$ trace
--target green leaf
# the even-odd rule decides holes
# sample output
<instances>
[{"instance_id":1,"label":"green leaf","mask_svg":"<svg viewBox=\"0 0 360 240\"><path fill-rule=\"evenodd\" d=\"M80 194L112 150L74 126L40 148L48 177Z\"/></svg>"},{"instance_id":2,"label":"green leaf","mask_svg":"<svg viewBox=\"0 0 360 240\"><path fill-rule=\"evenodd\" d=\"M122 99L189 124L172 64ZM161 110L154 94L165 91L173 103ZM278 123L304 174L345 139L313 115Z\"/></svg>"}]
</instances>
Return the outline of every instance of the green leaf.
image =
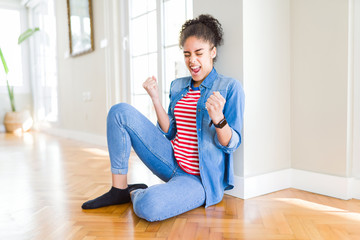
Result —
<instances>
[{"instance_id":1,"label":"green leaf","mask_svg":"<svg viewBox=\"0 0 360 240\"><path fill-rule=\"evenodd\" d=\"M28 29L19 36L18 40L18 44L20 44L31 36L36 32L40 30L37 26L36 28L32 29L30 28Z\"/></svg>"},{"instance_id":2,"label":"green leaf","mask_svg":"<svg viewBox=\"0 0 360 240\"><path fill-rule=\"evenodd\" d=\"M6 63L5 59L2 52L1 47L0 49L0 56L4 69L6 74L8 74L9 70Z\"/></svg>"},{"instance_id":3,"label":"green leaf","mask_svg":"<svg viewBox=\"0 0 360 240\"><path fill-rule=\"evenodd\" d=\"M12 86L10 87L8 80L6 80L7 84L7 87L10 100L12 111L15 112L16 110L14 96L14 87Z\"/></svg>"}]
</instances>

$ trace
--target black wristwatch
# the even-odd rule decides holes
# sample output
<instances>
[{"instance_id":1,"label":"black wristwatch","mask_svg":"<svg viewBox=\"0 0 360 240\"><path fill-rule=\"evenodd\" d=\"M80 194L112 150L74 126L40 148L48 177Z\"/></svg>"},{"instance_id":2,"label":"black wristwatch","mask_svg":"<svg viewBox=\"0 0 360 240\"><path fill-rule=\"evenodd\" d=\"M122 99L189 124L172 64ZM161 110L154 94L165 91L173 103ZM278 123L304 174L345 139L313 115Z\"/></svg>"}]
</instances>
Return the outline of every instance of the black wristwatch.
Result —
<instances>
[{"instance_id":1,"label":"black wristwatch","mask_svg":"<svg viewBox=\"0 0 360 240\"><path fill-rule=\"evenodd\" d=\"M210 125L209 123L209 127L213 124L215 124L213 125L217 128L221 128L220 129L224 127L227 123L226 118L225 120L225 116L218 124L213 123L213 121L211 119Z\"/></svg>"}]
</instances>

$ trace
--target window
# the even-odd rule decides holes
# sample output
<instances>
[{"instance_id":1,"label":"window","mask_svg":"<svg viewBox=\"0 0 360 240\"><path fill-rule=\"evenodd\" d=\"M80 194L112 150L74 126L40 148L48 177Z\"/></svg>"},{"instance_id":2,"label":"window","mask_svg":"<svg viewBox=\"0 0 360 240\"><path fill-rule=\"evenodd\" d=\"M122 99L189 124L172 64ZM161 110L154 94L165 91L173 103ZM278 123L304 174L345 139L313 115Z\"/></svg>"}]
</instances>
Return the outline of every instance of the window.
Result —
<instances>
[{"instance_id":1,"label":"window","mask_svg":"<svg viewBox=\"0 0 360 240\"><path fill-rule=\"evenodd\" d=\"M29 7L29 17L32 27L39 27L41 31L37 34L34 35L32 49L32 73L33 79L34 117L38 124L56 123L58 119L58 94L57 96L58 85L57 76L56 33L55 10L55 0L40 0L42 1L37 1Z\"/></svg>"},{"instance_id":2,"label":"window","mask_svg":"<svg viewBox=\"0 0 360 240\"><path fill-rule=\"evenodd\" d=\"M178 46L178 38L181 27L185 20L192 17L192 2L188 0L133 0L130 3L129 20L130 28L130 65L131 89L131 103L148 118L154 122L156 121L156 115L152 103L142 85L146 78L154 75L157 78L163 106L167 109L168 103L168 97L171 81L179 77L189 75L183 60L183 55Z\"/></svg>"},{"instance_id":3,"label":"window","mask_svg":"<svg viewBox=\"0 0 360 240\"><path fill-rule=\"evenodd\" d=\"M18 38L21 33L21 13L20 8L0 8L0 23L12 23L10 24L0 24L0 30L1 34L0 41L0 45L8 66L9 68L8 79L12 86L21 87L24 85L23 74L22 54L21 47L17 44ZM6 78L5 73L3 69L2 62L0 65L1 68L0 73L0 86L6 86Z\"/></svg>"}]
</instances>

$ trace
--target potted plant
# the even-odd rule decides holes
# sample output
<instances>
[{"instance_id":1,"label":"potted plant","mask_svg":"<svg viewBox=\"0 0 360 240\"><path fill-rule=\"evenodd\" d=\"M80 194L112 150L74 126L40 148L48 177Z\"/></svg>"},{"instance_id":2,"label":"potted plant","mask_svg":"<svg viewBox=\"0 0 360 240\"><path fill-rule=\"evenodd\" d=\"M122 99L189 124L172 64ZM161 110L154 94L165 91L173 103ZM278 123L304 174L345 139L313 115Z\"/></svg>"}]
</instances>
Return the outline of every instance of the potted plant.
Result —
<instances>
[{"instance_id":1,"label":"potted plant","mask_svg":"<svg viewBox=\"0 0 360 240\"><path fill-rule=\"evenodd\" d=\"M32 127L33 121L30 113L28 110L22 111L18 111L16 110L14 94L14 87L9 82L8 76L9 70L4 56L0 47L0 56L2 64L4 68L6 78L7 88L9 96L11 108L11 112L8 112L5 114L4 121L5 128L7 132L23 132L28 131ZM18 44L20 44L30 37L36 32L40 30L37 28L31 29L31 28L21 34L18 39Z\"/></svg>"}]
</instances>

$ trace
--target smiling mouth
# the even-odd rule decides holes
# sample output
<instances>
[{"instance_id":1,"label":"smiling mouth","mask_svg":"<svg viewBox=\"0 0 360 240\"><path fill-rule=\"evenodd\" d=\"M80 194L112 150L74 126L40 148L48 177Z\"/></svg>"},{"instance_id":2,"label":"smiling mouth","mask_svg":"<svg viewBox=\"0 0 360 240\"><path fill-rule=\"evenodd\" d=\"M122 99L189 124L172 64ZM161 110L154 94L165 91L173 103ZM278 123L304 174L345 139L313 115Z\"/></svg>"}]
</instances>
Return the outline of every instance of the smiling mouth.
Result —
<instances>
[{"instance_id":1,"label":"smiling mouth","mask_svg":"<svg viewBox=\"0 0 360 240\"><path fill-rule=\"evenodd\" d=\"M193 73L196 74L200 71L201 67L199 66L193 66L195 67L190 67Z\"/></svg>"}]
</instances>

